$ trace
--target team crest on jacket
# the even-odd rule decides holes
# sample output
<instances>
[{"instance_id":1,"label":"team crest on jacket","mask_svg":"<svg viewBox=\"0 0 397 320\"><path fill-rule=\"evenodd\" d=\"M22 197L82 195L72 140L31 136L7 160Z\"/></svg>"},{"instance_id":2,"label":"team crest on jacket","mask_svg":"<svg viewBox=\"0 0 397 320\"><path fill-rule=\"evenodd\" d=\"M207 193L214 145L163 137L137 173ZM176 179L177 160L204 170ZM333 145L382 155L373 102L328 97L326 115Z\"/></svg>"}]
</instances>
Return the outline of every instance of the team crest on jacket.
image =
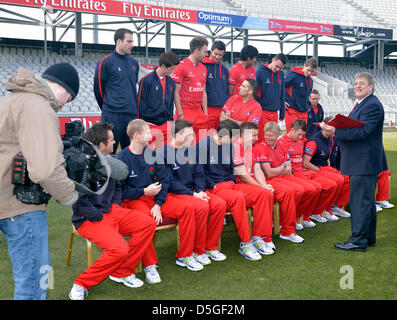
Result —
<instances>
[{"instance_id":1,"label":"team crest on jacket","mask_svg":"<svg viewBox=\"0 0 397 320\"><path fill-rule=\"evenodd\" d=\"M132 171L131 169L131 172L129 176L131 178L137 177L138 176L133 169Z\"/></svg>"}]
</instances>

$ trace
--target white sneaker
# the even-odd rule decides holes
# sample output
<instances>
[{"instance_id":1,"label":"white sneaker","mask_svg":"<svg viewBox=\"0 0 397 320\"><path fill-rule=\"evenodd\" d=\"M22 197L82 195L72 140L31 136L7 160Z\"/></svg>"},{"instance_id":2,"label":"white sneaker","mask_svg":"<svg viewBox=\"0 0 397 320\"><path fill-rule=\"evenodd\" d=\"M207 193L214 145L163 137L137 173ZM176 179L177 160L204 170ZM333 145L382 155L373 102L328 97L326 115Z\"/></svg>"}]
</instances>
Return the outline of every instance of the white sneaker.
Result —
<instances>
[{"instance_id":1,"label":"white sneaker","mask_svg":"<svg viewBox=\"0 0 397 320\"><path fill-rule=\"evenodd\" d=\"M281 234L280 233L280 238L286 240L288 240L294 243L300 243L304 242L304 239L295 233L291 233L290 235L286 236L285 236Z\"/></svg>"},{"instance_id":2,"label":"white sneaker","mask_svg":"<svg viewBox=\"0 0 397 320\"><path fill-rule=\"evenodd\" d=\"M179 266L186 267L189 269L187 270L195 271L199 271L203 269L203 265L196 260L193 255L189 257L179 258L176 259L176 264Z\"/></svg>"},{"instance_id":3,"label":"white sneaker","mask_svg":"<svg viewBox=\"0 0 397 320\"><path fill-rule=\"evenodd\" d=\"M298 223L296 223L296 230L303 230L304 228L304 226L302 224Z\"/></svg>"},{"instance_id":4,"label":"white sneaker","mask_svg":"<svg viewBox=\"0 0 397 320\"><path fill-rule=\"evenodd\" d=\"M238 252L247 259L253 261L257 261L262 259L262 256L258 253L257 249L253 246L252 242L247 242L249 243L241 243Z\"/></svg>"},{"instance_id":5,"label":"white sneaker","mask_svg":"<svg viewBox=\"0 0 397 320\"><path fill-rule=\"evenodd\" d=\"M264 242L266 248L269 249L273 250L274 252L276 249L276 247L273 242Z\"/></svg>"},{"instance_id":6,"label":"white sneaker","mask_svg":"<svg viewBox=\"0 0 397 320\"><path fill-rule=\"evenodd\" d=\"M161 280L160 276L156 269L157 267L157 265L150 265L143 269L145 274L145 278L147 282L153 284L160 283L161 281Z\"/></svg>"},{"instance_id":7,"label":"white sneaker","mask_svg":"<svg viewBox=\"0 0 397 320\"><path fill-rule=\"evenodd\" d=\"M204 253L200 255L199 255L195 253L193 253L193 255L196 260L197 261L204 266L210 264L211 264L211 260L209 258L206 253Z\"/></svg>"},{"instance_id":8,"label":"white sneaker","mask_svg":"<svg viewBox=\"0 0 397 320\"><path fill-rule=\"evenodd\" d=\"M323 215L320 214L316 214L318 215L311 215L310 218L311 220L315 220L317 222L322 223L326 223L328 220L321 216Z\"/></svg>"},{"instance_id":9,"label":"white sneaker","mask_svg":"<svg viewBox=\"0 0 397 320\"><path fill-rule=\"evenodd\" d=\"M119 278L114 277L109 275L109 279L119 283L122 283L127 286L133 288L137 288L143 286L144 282L138 278L137 279L135 274L131 274L130 276Z\"/></svg>"},{"instance_id":10,"label":"white sneaker","mask_svg":"<svg viewBox=\"0 0 397 320\"><path fill-rule=\"evenodd\" d=\"M382 208L389 209L394 207L394 204L392 204L388 201L386 200L382 200L384 201L376 201L376 205L381 207Z\"/></svg>"},{"instance_id":11,"label":"white sneaker","mask_svg":"<svg viewBox=\"0 0 397 320\"><path fill-rule=\"evenodd\" d=\"M260 254L266 255L270 255L274 253L273 249L268 247L261 237L256 237L255 240L253 236L252 243L253 245L257 250Z\"/></svg>"},{"instance_id":12,"label":"white sneaker","mask_svg":"<svg viewBox=\"0 0 397 320\"><path fill-rule=\"evenodd\" d=\"M316 224L314 222L310 221L303 220L305 221L303 221L303 226L306 228L311 228L316 227Z\"/></svg>"},{"instance_id":13,"label":"white sneaker","mask_svg":"<svg viewBox=\"0 0 397 320\"><path fill-rule=\"evenodd\" d=\"M84 300L88 295L88 290L85 288L79 285L75 284L73 284L73 286L70 292L69 291L69 296L70 300Z\"/></svg>"},{"instance_id":14,"label":"white sneaker","mask_svg":"<svg viewBox=\"0 0 397 320\"><path fill-rule=\"evenodd\" d=\"M376 212L379 212L383 210L383 208L377 205L376 206Z\"/></svg>"},{"instance_id":15,"label":"white sneaker","mask_svg":"<svg viewBox=\"0 0 397 320\"><path fill-rule=\"evenodd\" d=\"M206 252L208 256L208 257L215 261L223 261L227 259L227 257L222 253L218 250L211 250Z\"/></svg>"},{"instance_id":16,"label":"white sneaker","mask_svg":"<svg viewBox=\"0 0 397 320\"><path fill-rule=\"evenodd\" d=\"M351 215L350 213L339 207L334 205L333 207L332 205L331 211L333 214L341 217L350 217Z\"/></svg>"},{"instance_id":17,"label":"white sneaker","mask_svg":"<svg viewBox=\"0 0 397 320\"><path fill-rule=\"evenodd\" d=\"M329 221L338 221L339 219L338 217L328 211L325 211L324 213L324 217Z\"/></svg>"}]
</instances>

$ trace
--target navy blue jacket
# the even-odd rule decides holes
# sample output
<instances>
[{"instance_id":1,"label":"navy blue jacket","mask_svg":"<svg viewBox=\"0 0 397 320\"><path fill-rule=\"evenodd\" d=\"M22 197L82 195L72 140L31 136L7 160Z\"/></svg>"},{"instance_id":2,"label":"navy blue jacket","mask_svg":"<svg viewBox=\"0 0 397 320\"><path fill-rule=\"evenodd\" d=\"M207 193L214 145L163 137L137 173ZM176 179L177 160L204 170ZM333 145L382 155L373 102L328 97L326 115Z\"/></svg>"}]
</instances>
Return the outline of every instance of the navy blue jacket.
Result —
<instances>
[{"instance_id":1,"label":"navy blue jacket","mask_svg":"<svg viewBox=\"0 0 397 320\"><path fill-rule=\"evenodd\" d=\"M206 179L202 165L196 163L196 147L176 149L168 144L158 150L156 156L162 156L164 159L164 165L170 177L169 181L168 192L179 194L184 194L193 195L193 191L198 192L205 191L206 185Z\"/></svg>"},{"instance_id":2,"label":"navy blue jacket","mask_svg":"<svg viewBox=\"0 0 397 320\"><path fill-rule=\"evenodd\" d=\"M330 156L330 165L338 170L340 170L340 148L338 143L334 136L333 139L333 145Z\"/></svg>"},{"instance_id":3,"label":"navy blue jacket","mask_svg":"<svg viewBox=\"0 0 397 320\"><path fill-rule=\"evenodd\" d=\"M117 154L117 158L127 164L129 170L129 174L126 180L122 181L121 185L122 199L138 199L144 195L144 189L151 184L158 181L162 186L161 190L154 198L155 203L161 206L166 201L168 189L168 177L163 167L158 165L155 163L151 165L145 160L145 155L149 158L155 160L155 153L150 148L146 148L142 154L135 154L130 151L129 147L125 148Z\"/></svg>"},{"instance_id":4,"label":"navy blue jacket","mask_svg":"<svg viewBox=\"0 0 397 320\"><path fill-rule=\"evenodd\" d=\"M213 189L217 183L231 181L236 182L234 174L233 155L233 144L220 146L216 144L212 136L203 139L196 144L197 152L197 162L203 165L204 170L206 177L206 184L207 188Z\"/></svg>"},{"instance_id":5,"label":"navy blue jacket","mask_svg":"<svg viewBox=\"0 0 397 320\"><path fill-rule=\"evenodd\" d=\"M166 81L165 95L163 95L163 91L160 80L156 71L156 69L141 79L138 96L138 102L139 118L158 126L163 124L168 121L173 121L174 105L175 82L171 77L167 76Z\"/></svg>"},{"instance_id":6,"label":"navy blue jacket","mask_svg":"<svg viewBox=\"0 0 397 320\"><path fill-rule=\"evenodd\" d=\"M305 77L302 68L292 68L285 78L285 84L286 100L290 107L300 112L307 112L311 108L311 104L308 102L311 91L313 88L313 81L311 77Z\"/></svg>"},{"instance_id":7,"label":"navy blue jacket","mask_svg":"<svg viewBox=\"0 0 397 320\"><path fill-rule=\"evenodd\" d=\"M258 101L262 108L262 110L273 111L280 111L279 115L279 119L283 121L285 114L285 89L284 74L281 70L275 73L270 69L269 70L268 65L263 64L256 70L256 80L258 83L258 90L257 94L254 98Z\"/></svg>"},{"instance_id":8,"label":"navy blue jacket","mask_svg":"<svg viewBox=\"0 0 397 320\"><path fill-rule=\"evenodd\" d=\"M94 93L99 106L101 110L114 113L127 114L137 118L138 115L137 90L137 82L139 71L139 63L135 59L125 55L121 55L114 51L112 53L106 56L97 64L94 77Z\"/></svg>"},{"instance_id":9,"label":"navy blue jacket","mask_svg":"<svg viewBox=\"0 0 397 320\"><path fill-rule=\"evenodd\" d=\"M382 105L376 96L370 93L360 104L356 105L349 115L350 118L364 122L364 126L356 128L338 129L335 130L335 136L340 146L341 158L340 163L340 167L342 174L349 175L376 175L384 170L384 163L383 132L384 110Z\"/></svg>"},{"instance_id":10,"label":"navy blue jacket","mask_svg":"<svg viewBox=\"0 0 397 320\"><path fill-rule=\"evenodd\" d=\"M325 138L321 131L319 131L313 135L308 141L315 141L317 147L315 152L311 159L311 163L317 166L328 166L328 160L330 159L331 149L332 151L333 142L332 138ZM305 152L306 152L308 148L306 146L305 148Z\"/></svg>"},{"instance_id":11,"label":"navy blue jacket","mask_svg":"<svg viewBox=\"0 0 397 320\"><path fill-rule=\"evenodd\" d=\"M110 179L107 187L103 194L99 195L80 195L79 198L72 208L73 210L73 214L71 219L76 229L80 227L85 221L100 221L103 219L103 215L109 212L113 204L121 205L122 200L121 197L121 183L118 181ZM95 191L99 190L102 186L98 183L94 184L91 183L90 188L91 190Z\"/></svg>"},{"instance_id":12,"label":"navy blue jacket","mask_svg":"<svg viewBox=\"0 0 397 320\"><path fill-rule=\"evenodd\" d=\"M318 106L318 110L316 115L312 107L308 112L307 126L306 137L306 138L310 138L313 134L319 131L321 131L321 128L315 125L312 124L315 123L319 123L323 121L324 117L324 112L322 107L319 103Z\"/></svg>"},{"instance_id":13,"label":"navy blue jacket","mask_svg":"<svg viewBox=\"0 0 397 320\"><path fill-rule=\"evenodd\" d=\"M207 69L206 89L207 97L207 103L208 107L223 107L225 103L229 97L229 88L228 84L229 80L229 71L224 65L220 63L216 65L208 56L204 58L203 63Z\"/></svg>"}]
</instances>

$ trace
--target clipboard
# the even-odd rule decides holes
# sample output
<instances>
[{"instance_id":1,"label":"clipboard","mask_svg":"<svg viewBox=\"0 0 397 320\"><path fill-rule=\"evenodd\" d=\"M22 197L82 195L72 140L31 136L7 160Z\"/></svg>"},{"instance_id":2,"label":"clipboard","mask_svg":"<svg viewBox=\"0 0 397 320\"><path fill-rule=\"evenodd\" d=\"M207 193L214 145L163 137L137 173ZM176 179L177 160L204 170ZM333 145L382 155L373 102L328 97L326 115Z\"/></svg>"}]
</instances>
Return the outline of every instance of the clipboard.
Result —
<instances>
[{"instance_id":1,"label":"clipboard","mask_svg":"<svg viewBox=\"0 0 397 320\"><path fill-rule=\"evenodd\" d=\"M326 124L333 127L340 129L347 128L354 128L361 127L365 125L365 122L364 122L350 118L341 114L337 114L331 121L324 123ZM314 125L319 126L321 125L318 123L313 123Z\"/></svg>"}]
</instances>

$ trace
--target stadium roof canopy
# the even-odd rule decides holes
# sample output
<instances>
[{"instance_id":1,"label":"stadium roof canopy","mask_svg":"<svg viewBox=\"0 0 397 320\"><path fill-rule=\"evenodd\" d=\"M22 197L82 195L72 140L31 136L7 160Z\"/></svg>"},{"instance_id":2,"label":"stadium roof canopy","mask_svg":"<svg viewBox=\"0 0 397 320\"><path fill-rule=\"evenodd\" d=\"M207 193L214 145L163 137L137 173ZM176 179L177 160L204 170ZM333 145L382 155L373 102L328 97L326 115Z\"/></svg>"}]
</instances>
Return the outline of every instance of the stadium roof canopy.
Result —
<instances>
[{"instance_id":1,"label":"stadium roof canopy","mask_svg":"<svg viewBox=\"0 0 397 320\"><path fill-rule=\"evenodd\" d=\"M397 21L397 2L392 0L383 0L381 4L365 0L271 0L265 2L253 0L171 0L167 1L133 0L0 0L0 37L27 39L40 39L46 41L69 41L75 43L75 55L82 55L82 43L90 43L113 44L113 31L120 27L127 27L136 33L136 44L147 48L151 47L188 49L188 38L199 35L206 37L210 40L221 39L227 44L227 51L238 52L247 43L257 46L260 52L269 53L283 52L287 54L318 56L366 57L372 59L379 68L383 68L383 60L397 50L395 44Z\"/></svg>"}]
</instances>

